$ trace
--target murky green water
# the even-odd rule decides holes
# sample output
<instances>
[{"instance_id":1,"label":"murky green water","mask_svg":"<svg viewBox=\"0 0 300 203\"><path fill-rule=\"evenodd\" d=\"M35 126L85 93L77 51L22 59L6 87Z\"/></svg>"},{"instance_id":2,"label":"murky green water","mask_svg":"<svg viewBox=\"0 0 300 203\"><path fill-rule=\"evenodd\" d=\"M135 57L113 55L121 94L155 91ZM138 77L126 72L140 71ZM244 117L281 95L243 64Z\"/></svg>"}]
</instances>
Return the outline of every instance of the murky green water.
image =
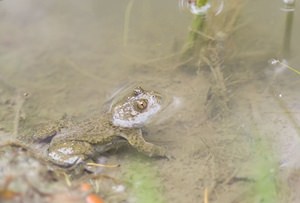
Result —
<instances>
[{"instance_id":1,"label":"murky green water","mask_svg":"<svg viewBox=\"0 0 300 203\"><path fill-rule=\"evenodd\" d=\"M19 133L37 123L58 119L66 115L84 118L103 111L103 106L117 90L124 86L134 84L150 87L165 95L171 104L147 129L148 133L147 139L166 147L176 159L172 160L154 160L143 157L130 150L122 150L118 153L108 157L108 162L116 162L122 165L111 173L127 186L126 195L111 193L102 194L107 202L117 202L122 199L126 202L146 201L142 191L160 202L203 202L207 190L209 202L299 202L298 188L300 182L297 176L300 164L299 155L299 141L298 108L300 75L282 65L273 66L267 63L272 58L282 60L282 47L285 25L285 12L281 11L282 3L272 1L248 2L241 8L237 25L230 30L217 32L220 26L212 26L212 30L222 35L206 36L217 41L219 36L232 35L231 39L220 44L229 49L223 50L226 59L221 68L225 76L226 91L229 101L229 112L224 116L210 117L208 93L214 85L213 77L201 54L188 68L182 69L181 51L185 43L193 17L189 12L178 7L178 2L169 0L161 1L93 1L73 1L2 0L0 6L0 128L5 136ZM299 26L300 15L296 9L292 33L291 54L287 61L293 68L300 70L299 51ZM136 177L133 177L131 163L139 164L139 171L144 164L146 173L140 177L158 178L147 187L144 182L141 190L136 190ZM233 0L223 5L229 7L238 2ZM1 170L1 177L9 174ZM153 190L157 184L161 186L159 190ZM24 93L28 94L27 98L22 97ZM157 198L153 197L156 192Z\"/></svg>"}]
</instances>

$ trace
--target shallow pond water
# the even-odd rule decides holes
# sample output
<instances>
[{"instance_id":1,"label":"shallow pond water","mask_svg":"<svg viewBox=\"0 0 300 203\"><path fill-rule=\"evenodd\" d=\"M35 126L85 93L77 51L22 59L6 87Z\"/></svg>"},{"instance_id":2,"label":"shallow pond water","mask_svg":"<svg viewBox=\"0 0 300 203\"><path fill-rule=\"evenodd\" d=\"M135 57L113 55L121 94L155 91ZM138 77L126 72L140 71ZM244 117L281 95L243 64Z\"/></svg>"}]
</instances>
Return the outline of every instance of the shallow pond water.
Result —
<instances>
[{"instance_id":1,"label":"shallow pond water","mask_svg":"<svg viewBox=\"0 0 300 203\"><path fill-rule=\"evenodd\" d=\"M219 108L214 109L214 113L210 116L209 101L209 93L214 84L209 69L201 66L203 61L199 60L189 67L182 70L181 51L185 44L193 16L187 9L180 8L177 1L172 0L158 1L97 1L93 0L83 1L74 0L70 1L2 0L0 4L0 124L1 138L19 134L38 123L59 119L66 115L84 118L105 111L112 96L125 86L140 85L149 87L162 93L169 102L168 107L148 126L146 139L166 147L175 158L171 160L147 158L130 149L122 149L106 157L108 163L119 163L121 168L103 171L117 180L120 185L126 185L125 193L117 192L111 189L115 183L102 181L100 192L106 202L289 202L300 202L297 189L300 181L297 177L300 165L298 108L300 75L282 64L270 65L269 61L273 58L287 64L296 69L300 69L299 52L299 29L300 13L295 12L291 46L291 55L285 61L281 61L286 12L280 10L283 6L281 1L247 2L240 10L238 24L231 33L234 40L230 40L230 49L225 51L230 59L225 65L227 90L229 97L227 115L217 116ZM7 151L0 162L0 169L1 178L23 174L10 171L11 164L8 160L10 155L17 156L15 151ZM35 166L35 161L25 158L19 166L20 170L27 170L26 165ZM24 192L18 184L12 181L11 190ZM232 0L224 4L225 8L229 6L240 1Z\"/></svg>"}]
</instances>

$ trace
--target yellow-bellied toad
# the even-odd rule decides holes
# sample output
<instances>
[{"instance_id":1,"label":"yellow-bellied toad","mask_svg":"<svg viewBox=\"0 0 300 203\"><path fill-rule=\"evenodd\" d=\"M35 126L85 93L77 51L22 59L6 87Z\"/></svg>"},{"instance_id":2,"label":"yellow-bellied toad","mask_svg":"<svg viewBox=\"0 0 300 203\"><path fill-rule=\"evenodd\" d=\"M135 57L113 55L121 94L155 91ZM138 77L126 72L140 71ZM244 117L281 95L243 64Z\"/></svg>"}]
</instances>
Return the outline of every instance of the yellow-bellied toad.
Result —
<instances>
[{"instance_id":1,"label":"yellow-bellied toad","mask_svg":"<svg viewBox=\"0 0 300 203\"><path fill-rule=\"evenodd\" d=\"M46 152L47 159L57 165L64 167L73 166L86 160L94 158L96 155L117 147L127 142L133 147L139 151L151 157L156 156L163 157L167 156L164 148L145 141L142 135L141 127L154 115L161 109L161 96L157 93L153 91L147 91L138 86L131 92L112 106L109 112L99 117L90 119L79 123L73 122L69 120L65 120L59 121L55 124L51 124L37 131L29 137L21 139L29 139L36 143L49 143Z\"/></svg>"}]
</instances>

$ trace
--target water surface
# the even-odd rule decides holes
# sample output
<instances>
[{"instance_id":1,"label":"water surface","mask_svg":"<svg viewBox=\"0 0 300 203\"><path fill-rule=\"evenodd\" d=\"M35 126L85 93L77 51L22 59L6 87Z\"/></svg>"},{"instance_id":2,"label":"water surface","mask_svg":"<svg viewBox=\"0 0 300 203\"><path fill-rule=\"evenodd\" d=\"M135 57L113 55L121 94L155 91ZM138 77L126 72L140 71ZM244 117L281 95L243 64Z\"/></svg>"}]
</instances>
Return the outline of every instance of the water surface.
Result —
<instances>
[{"instance_id":1,"label":"water surface","mask_svg":"<svg viewBox=\"0 0 300 203\"><path fill-rule=\"evenodd\" d=\"M201 60L196 61L192 68L185 72L180 68L182 64L180 53L185 44L193 16L186 10L179 9L177 1L77 1L46 1L28 0L20 2L16 0L2 0L0 4L0 87L1 99L0 128L9 134L19 132L40 122L58 119L66 115L85 118L92 114L101 113L104 104L119 89L127 85L136 84L146 86L161 92L174 102L152 125L148 126L148 139L167 148L176 159L172 160L153 160L141 157L133 151L126 150L111 156L113 160L125 166L115 173L117 178L126 173L132 160L142 162L146 167L150 164L162 188L162 195L165 202L202 202L207 190L209 202L253 202L253 195L256 202L273 200L295 202L299 200L296 189L300 182L295 176L299 168L299 150L298 101L300 96L298 92L299 74L284 67L267 64L271 58L282 60L282 47L285 25L285 12L281 11L282 3L278 1L247 2L240 12L237 29L233 33L234 39L226 53L235 53L225 68L229 66L233 67L226 76L234 76L232 81L228 77L229 114L218 118L210 117L207 105L207 94L214 83L208 68L201 66ZM291 66L299 70L299 27L300 13L295 11L290 57L285 59ZM16 110L19 103L21 107L19 116L20 122L16 128ZM105 194L108 202L116 201ZM29 95L26 100L22 96L24 92ZM132 198L128 198L128 202L133 202ZM289 191L285 195L282 191Z\"/></svg>"}]
</instances>

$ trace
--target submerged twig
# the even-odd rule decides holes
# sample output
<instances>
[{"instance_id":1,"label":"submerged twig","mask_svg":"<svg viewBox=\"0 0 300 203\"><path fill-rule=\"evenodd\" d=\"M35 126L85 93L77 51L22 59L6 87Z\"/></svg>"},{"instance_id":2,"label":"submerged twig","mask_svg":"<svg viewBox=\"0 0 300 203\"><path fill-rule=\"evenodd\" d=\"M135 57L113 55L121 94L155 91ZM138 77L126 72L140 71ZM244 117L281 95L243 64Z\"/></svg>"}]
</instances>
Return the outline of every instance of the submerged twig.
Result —
<instances>
[{"instance_id":1,"label":"submerged twig","mask_svg":"<svg viewBox=\"0 0 300 203\"><path fill-rule=\"evenodd\" d=\"M68 58L63 59L65 60L65 62L69 64L70 68L71 68L76 71L83 75L96 81L100 81L102 80L98 77L97 77L94 75L86 71L83 70L85 69L81 67L75 63L75 62Z\"/></svg>"},{"instance_id":2,"label":"submerged twig","mask_svg":"<svg viewBox=\"0 0 300 203\"><path fill-rule=\"evenodd\" d=\"M13 135L16 136L18 135L19 125L21 117L22 108L25 101L28 96L28 93L22 93L18 91L16 99L15 114L14 120L13 123Z\"/></svg>"},{"instance_id":3,"label":"submerged twig","mask_svg":"<svg viewBox=\"0 0 300 203\"><path fill-rule=\"evenodd\" d=\"M208 203L208 188L205 188L204 191L204 203Z\"/></svg>"},{"instance_id":4,"label":"submerged twig","mask_svg":"<svg viewBox=\"0 0 300 203\"><path fill-rule=\"evenodd\" d=\"M126 46L128 42L129 27L130 21L130 16L132 8L134 1L135 0L130 0L126 7L124 21L124 26L123 41L123 45Z\"/></svg>"},{"instance_id":5,"label":"submerged twig","mask_svg":"<svg viewBox=\"0 0 300 203\"><path fill-rule=\"evenodd\" d=\"M67 173L63 172L64 179L68 187L71 187L72 185L72 183L70 177Z\"/></svg>"},{"instance_id":6,"label":"submerged twig","mask_svg":"<svg viewBox=\"0 0 300 203\"><path fill-rule=\"evenodd\" d=\"M270 61L272 65L279 64L286 68L287 68L292 71L298 74L299 75L300 75L300 71L292 67L287 64L285 64L285 63L280 61L276 59L271 59Z\"/></svg>"},{"instance_id":7,"label":"submerged twig","mask_svg":"<svg viewBox=\"0 0 300 203\"><path fill-rule=\"evenodd\" d=\"M115 168L120 166L120 164L102 164L90 162L90 163L85 164L88 166L106 167L107 168Z\"/></svg>"}]
</instances>

